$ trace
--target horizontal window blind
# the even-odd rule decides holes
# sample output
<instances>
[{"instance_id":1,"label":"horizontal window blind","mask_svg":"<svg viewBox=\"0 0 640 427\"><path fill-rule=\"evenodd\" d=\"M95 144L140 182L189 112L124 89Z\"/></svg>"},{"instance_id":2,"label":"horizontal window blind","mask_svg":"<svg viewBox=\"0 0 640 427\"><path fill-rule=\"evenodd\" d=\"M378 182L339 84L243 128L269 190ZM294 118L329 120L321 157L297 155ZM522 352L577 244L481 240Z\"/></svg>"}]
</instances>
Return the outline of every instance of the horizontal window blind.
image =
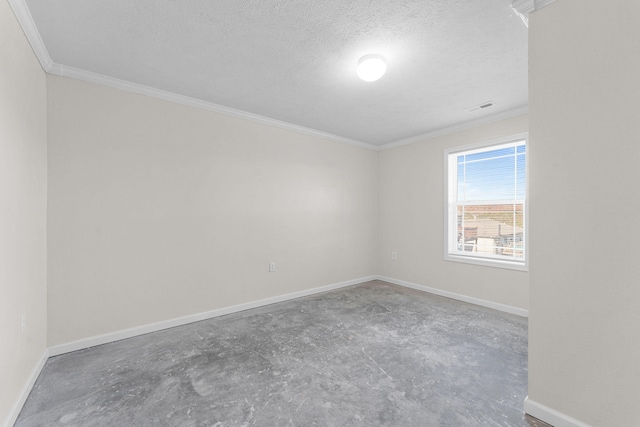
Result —
<instances>
[{"instance_id":1,"label":"horizontal window blind","mask_svg":"<svg viewBox=\"0 0 640 427\"><path fill-rule=\"evenodd\" d=\"M526 141L524 139L502 144L462 151L448 153L449 184L448 241L448 254L479 259L524 262L525 258L526 220L525 210L526 196Z\"/></svg>"}]
</instances>

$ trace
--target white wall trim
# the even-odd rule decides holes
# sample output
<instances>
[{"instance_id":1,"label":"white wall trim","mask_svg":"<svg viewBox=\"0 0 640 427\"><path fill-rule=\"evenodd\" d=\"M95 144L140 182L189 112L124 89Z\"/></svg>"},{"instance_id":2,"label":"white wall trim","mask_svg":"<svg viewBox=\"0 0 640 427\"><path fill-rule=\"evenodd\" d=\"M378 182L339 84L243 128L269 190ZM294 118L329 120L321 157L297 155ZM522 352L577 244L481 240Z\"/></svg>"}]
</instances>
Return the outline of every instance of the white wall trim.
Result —
<instances>
[{"instance_id":1,"label":"white wall trim","mask_svg":"<svg viewBox=\"0 0 640 427\"><path fill-rule=\"evenodd\" d=\"M141 326L113 332L50 347L45 350L40 360L32 372L18 399L15 403L3 427L11 427L15 422L25 402L44 366L48 358L67 353L142 335L225 315L299 298L342 288L375 280L379 280L417 290L474 304L525 317L529 316L528 311L523 309L433 288L383 276L375 275L350 280L328 285L222 308ZM553 419L550 414L563 414L531 401L527 398L525 402L525 412L544 421ZM557 427L589 427L585 424L552 424ZM573 420L566 416L561 419Z\"/></svg>"},{"instance_id":2,"label":"white wall trim","mask_svg":"<svg viewBox=\"0 0 640 427\"><path fill-rule=\"evenodd\" d=\"M382 276L376 276L377 280L383 281L402 286L421 291L445 297L473 304L524 317L528 317L528 310L495 302L464 295L438 289L401 280Z\"/></svg>"},{"instance_id":3,"label":"white wall trim","mask_svg":"<svg viewBox=\"0 0 640 427\"><path fill-rule=\"evenodd\" d=\"M141 335L212 318L273 304L333 290L366 282L376 280L376 276L369 276L296 292L245 303L172 319L155 323L86 338L63 344L53 346L48 349L50 357L95 346Z\"/></svg>"},{"instance_id":4,"label":"white wall trim","mask_svg":"<svg viewBox=\"0 0 640 427\"><path fill-rule=\"evenodd\" d=\"M555 2L557 0L535 0L536 11L537 10L541 9Z\"/></svg>"},{"instance_id":5,"label":"white wall trim","mask_svg":"<svg viewBox=\"0 0 640 427\"><path fill-rule=\"evenodd\" d=\"M524 412L555 427L589 427L589 425L582 422L553 409L534 401L527 397L524 401Z\"/></svg>"},{"instance_id":6,"label":"white wall trim","mask_svg":"<svg viewBox=\"0 0 640 427\"><path fill-rule=\"evenodd\" d=\"M45 349L42 356L34 368L14 405L9 413L8 417L3 424L4 427L12 427L17 419L36 381L49 357L49 353L48 349Z\"/></svg>"},{"instance_id":7,"label":"white wall trim","mask_svg":"<svg viewBox=\"0 0 640 427\"><path fill-rule=\"evenodd\" d=\"M470 121L438 129L427 133L381 145L377 145L301 126L232 108L182 95L76 68L56 63L51 58L24 0L7 0L12 8L44 71L51 74L73 78L151 97L194 107L275 127L375 151L379 151L413 143L488 123L528 113L528 106L521 107ZM514 0L514 4L523 1L534 2L538 9L556 0Z\"/></svg>"},{"instance_id":8,"label":"white wall trim","mask_svg":"<svg viewBox=\"0 0 640 427\"><path fill-rule=\"evenodd\" d=\"M33 19L29 9L24 0L8 0L36 56L45 72L52 74L69 77L114 88L194 107L288 130L362 148L377 151L378 147L372 144L332 134L239 110L166 91L111 77L56 63L51 58Z\"/></svg>"},{"instance_id":9,"label":"white wall trim","mask_svg":"<svg viewBox=\"0 0 640 427\"><path fill-rule=\"evenodd\" d=\"M24 0L8 0L9 3L16 17L22 28L24 33L30 44L36 56L45 72L49 72L52 68L54 64L49 54L33 19L29 9Z\"/></svg>"},{"instance_id":10,"label":"white wall trim","mask_svg":"<svg viewBox=\"0 0 640 427\"><path fill-rule=\"evenodd\" d=\"M58 64L54 64L48 71L52 74L73 78L118 89L202 109L275 127L296 132L375 151L377 146L365 142L344 137L297 125L255 114L186 96L123 80L76 68Z\"/></svg>"},{"instance_id":11,"label":"white wall trim","mask_svg":"<svg viewBox=\"0 0 640 427\"><path fill-rule=\"evenodd\" d=\"M523 106L500 113L476 119L439 129L423 134L389 143L377 147L377 151L381 151L405 145L407 145L423 141L436 137L454 133L466 129L518 116L523 115L528 113L528 106Z\"/></svg>"},{"instance_id":12,"label":"white wall trim","mask_svg":"<svg viewBox=\"0 0 640 427\"><path fill-rule=\"evenodd\" d=\"M268 298L181 317L155 323L104 334L86 338L71 342L53 346L48 348L48 355L51 357L66 353L137 336L212 318L299 298L376 280L382 281L469 303L494 309L524 317L528 317L528 310L490 301L442 290L388 277L375 275L351 280Z\"/></svg>"},{"instance_id":13,"label":"white wall trim","mask_svg":"<svg viewBox=\"0 0 640 427\"><path fill-rule=\"evenodd\" d=\"M531 12L536 11L536 4L535 0L512 0L512 8L522 15L527 16Z\"/></svg>"},{"instance_id":14,"label":"white wall trim","mask_svg":"<svg viewBox=\"0 0 640 427\"><path fill-rule=\"evenodd\" d=\"M525 23L527 23L529 14L535 11L543 8L556 1L557 0L512 0L512 8L522 16Z\"/></svg>"}]
</instances>

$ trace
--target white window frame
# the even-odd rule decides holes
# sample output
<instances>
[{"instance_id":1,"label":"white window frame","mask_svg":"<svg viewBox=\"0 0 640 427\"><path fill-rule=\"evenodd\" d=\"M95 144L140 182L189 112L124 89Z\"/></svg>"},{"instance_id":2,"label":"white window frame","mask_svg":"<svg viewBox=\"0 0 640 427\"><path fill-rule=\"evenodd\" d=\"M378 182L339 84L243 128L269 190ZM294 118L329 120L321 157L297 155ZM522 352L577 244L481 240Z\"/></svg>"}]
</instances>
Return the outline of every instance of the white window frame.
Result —
<instances>
[{"instance_id":1,"label":"white window frame","mask_svg":"<svg viewBox=\"0 0 640 427\"><path fill-rule=\"evenodd\" d=\"M488 140L472 144L445 149L444 154L445 185L444 192L444 260L514 270L528 271L529 257L529 225L528 209L529 187L529 162L528 133L521 133L506 137ZM522 260L508 260L498 256L494 258L489 255L466 255L457 250L458 228L458 222L456 205L457 193L457 169L456 154L475 150L482 151L503 145L524 141L527 148L525 158L525 198L523 210L524 214L524 224L523 247L524 255Z\"/></svg>"}]
</instances>

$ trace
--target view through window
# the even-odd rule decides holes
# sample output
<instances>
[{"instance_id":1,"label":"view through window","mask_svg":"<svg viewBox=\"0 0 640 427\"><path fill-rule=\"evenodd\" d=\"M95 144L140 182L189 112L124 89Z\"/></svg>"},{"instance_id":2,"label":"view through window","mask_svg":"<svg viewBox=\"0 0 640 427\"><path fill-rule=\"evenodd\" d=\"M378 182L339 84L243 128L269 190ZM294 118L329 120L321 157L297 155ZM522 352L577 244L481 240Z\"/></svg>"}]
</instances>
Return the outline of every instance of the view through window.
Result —
<instances>
[{"instance_id":1,"label":"view through window","mask_svg":"<svg viewBox=\"0 0 640 427\"><path fill-rule=\"evenodd\" d=\"M494 264L522 268L526 266L526 138L522 136L517 139L481 147L461 150L450 150L446 153L447 159L448 198L447 211L447 242L446 255L448 259Z\"/></svg>"}]
</instances>

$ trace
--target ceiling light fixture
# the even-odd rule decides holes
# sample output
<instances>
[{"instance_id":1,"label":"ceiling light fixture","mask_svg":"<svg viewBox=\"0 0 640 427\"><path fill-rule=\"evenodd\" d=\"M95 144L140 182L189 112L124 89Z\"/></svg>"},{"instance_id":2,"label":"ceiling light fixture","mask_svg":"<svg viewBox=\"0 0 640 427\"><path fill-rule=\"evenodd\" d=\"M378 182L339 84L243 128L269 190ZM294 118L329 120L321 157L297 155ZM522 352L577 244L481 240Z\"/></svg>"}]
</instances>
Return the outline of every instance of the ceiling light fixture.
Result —
<instances>
[{"instance_id":1,"label":"ceiling light fixture","mask_svg":"<svg viewBox=\"0 0 640 427\"><path fill-rule=\"evenodd\" d=\"M360 79L369 82L375 81L381 78L386 73L386 63L383 56L376 54L371 54L363 56L358 62L358 65L356 71Z\"/></svg>"}]
</instances>

